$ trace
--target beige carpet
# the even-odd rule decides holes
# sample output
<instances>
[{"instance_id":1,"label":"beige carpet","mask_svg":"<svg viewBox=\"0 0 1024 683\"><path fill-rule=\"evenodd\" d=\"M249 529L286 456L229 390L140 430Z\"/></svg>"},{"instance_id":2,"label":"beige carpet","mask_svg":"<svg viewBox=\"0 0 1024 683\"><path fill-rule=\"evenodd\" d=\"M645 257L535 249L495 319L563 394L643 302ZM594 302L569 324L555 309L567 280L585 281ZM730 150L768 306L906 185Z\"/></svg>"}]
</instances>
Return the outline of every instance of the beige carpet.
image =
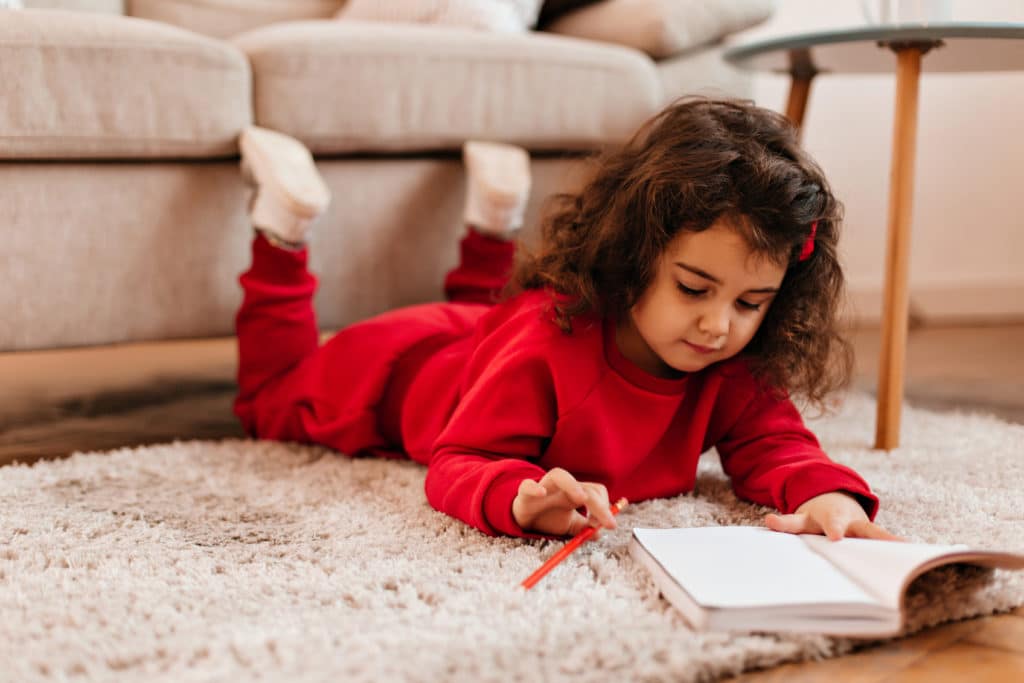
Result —
<instances>
[{"instance_id":1,"label":"beige carpet","mask_svg":"<svg viewBox=\"0 0 1024 683\"><path fill-rule=\"evenodd\" d=\"M424 469L408 462L352 460L321 449L237 440L177 443L0 469L0 679L14 681L231 681L256 679L302 681L513 681L706 680L795 660L841 654L860 644L826 637L692 634L625 552L630 527L758 523L763 510L735 501L714 457L704 459L695 494L632 506L620 517L620 529L583 548L528 594L516 585L560 544L488 538L429 508L422 492ZM812 423L833 457L860 470L884 499L880 521L897 532L925 542L961 541L1024 550L1024 428L981 416L941 415L908 409L904 418L904 447L890 454L872 451L873 402L858 396L849 399L841 415ZM925 576L911 593L911 631L944 621L1011 609L1024 603L1024 572L987 572L948 568Z\"/></svg>"}]
</instances>

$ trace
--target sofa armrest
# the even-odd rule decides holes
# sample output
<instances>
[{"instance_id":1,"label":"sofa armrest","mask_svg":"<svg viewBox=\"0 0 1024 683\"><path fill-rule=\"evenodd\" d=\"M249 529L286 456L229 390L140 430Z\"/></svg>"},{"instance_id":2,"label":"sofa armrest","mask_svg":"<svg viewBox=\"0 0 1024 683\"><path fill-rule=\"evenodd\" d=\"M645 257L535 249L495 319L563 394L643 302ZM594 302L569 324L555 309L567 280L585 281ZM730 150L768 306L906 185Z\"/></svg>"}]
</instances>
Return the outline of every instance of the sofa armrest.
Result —
<instances>
[{"instance_id":1,"label":"sofa armrest","mask_svg":"<svg viewBox=\"0 0 1024 683\"><path fill-rule=\"evenodd\" d=\"M759 24L771 16L775 7L775 0L717 0L713 2L698 0L604 0L565 14L546 26L544 30L574 37L619 44L641 50L656 59L664 59L699 46L719 41L728 35Z\"/></svg>"}]
</instances>

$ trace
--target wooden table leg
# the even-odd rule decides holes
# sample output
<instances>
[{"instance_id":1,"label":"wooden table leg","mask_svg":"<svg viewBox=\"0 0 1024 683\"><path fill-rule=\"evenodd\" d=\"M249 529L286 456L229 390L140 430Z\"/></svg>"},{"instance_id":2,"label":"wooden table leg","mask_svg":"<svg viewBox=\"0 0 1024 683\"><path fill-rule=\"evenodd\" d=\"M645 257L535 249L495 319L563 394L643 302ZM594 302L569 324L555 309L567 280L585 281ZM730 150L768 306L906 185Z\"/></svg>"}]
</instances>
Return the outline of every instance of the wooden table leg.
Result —
<instances>
[{"instance_id":1,"label":"wooden table leg","mask_svg":"<svg viewBox=\"0 0 1024 683\"><path fill-rule=\"evenodd\" d=\"M805 117L811 82L816 72L801 69L792 71L790 87L786 109L786 117L798 128L798 133L802 134L804 117Z\"/></svg>"},{"instance_id":2,"label":"wooden table leg","mask_svg":"<svg viewBox=\"0 0 1024 683\"><path fill-rule=\"evenodd\" d=\"M799 137L802 133L802 129L808 102L811 82L818 72L810 53L806 48L799 50L791 50L788 55L789 67L788 71L791 79L786 109L786 116L795 125Z\"/></svg>"},{"instance_id":3,"label":"wooden table leg","mask_svg":"<svg viewBox=\"0 0 1024 683\"><path fill-rule=\"evenodd\" d=\"M893 47L897 55L895 118L891 167L885 278L881 338L875 448L889 450L898 447L902 404L908 321L909 298L908 281L912 208L916 146L919 81L922 56L928 47L910 45Z\"/></svg>"}]
</instances>

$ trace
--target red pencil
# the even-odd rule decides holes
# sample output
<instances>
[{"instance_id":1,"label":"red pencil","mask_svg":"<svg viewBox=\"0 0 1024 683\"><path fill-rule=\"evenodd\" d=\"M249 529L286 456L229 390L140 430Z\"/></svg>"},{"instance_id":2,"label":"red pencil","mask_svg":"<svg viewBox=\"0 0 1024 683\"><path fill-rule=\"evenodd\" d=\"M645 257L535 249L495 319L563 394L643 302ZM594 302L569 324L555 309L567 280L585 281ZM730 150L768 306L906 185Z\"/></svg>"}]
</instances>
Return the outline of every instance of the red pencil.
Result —
<instances>
[{"instance_id":1,"label":"red pencil","mask_svg":"<svg viewBox=\"0 0 1024 683\"><path fill-rule=\"evenodd\" d=\"M596 533L597 527L589 526L574 537L564 546L526 579L521 584L525 589L529 589L537 583L549 572L586 541ZM621 498L610 507L611 514L616 515L629 504L625 498Z\"/></svg>"}]
</instances>

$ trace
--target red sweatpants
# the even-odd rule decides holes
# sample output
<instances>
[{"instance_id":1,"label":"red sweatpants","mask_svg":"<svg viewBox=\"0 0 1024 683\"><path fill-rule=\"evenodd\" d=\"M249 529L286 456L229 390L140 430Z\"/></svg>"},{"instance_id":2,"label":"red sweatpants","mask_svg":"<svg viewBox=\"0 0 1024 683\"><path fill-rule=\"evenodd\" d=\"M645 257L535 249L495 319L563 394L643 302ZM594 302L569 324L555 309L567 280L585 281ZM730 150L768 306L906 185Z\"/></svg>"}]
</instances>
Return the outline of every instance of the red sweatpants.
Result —
<instances>
[{"instance_id":1,"label":"red sweatpants","mask_svg":"<svg viewBox=\"0 0 1024 683\"><path fill-rule=\"evenodd\" d=\"M312 299L318 282L307 269L307 251L292 252L274 247L260 235L253 240L251 268L239 278L245 295L236 319L239 354L238 391L233 410L248 433L259 438L321 444L351 455L366 453L395 457L402 457L401 415L402 397L394 395L392 379L396 372L404 377L396 385L406 387L418 368L409 366L427 360L430 349L472 334L476 322L495 300L511 272L515 243L489 238L471 230L460 244L460 263L445 279L445 293L451 304L427 304L398 309L349 326L320 346Z\"/></svg>"}]
</instances>

